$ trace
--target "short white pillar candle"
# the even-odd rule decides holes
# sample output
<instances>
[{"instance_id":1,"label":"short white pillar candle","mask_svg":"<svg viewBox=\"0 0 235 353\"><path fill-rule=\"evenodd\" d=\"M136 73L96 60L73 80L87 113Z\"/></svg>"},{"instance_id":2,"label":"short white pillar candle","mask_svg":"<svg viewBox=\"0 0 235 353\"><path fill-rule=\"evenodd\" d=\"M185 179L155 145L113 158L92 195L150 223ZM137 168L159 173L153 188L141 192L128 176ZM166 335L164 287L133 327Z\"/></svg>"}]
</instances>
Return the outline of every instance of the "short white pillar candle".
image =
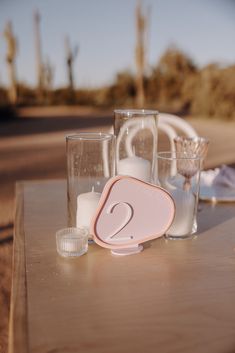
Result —
<instances>
[{"instance_id":1,"label":"short white pillar candle","mask_svg":"<svg viewBox=\"0 0 235 353\"><path fill-rule=\"evenodd\" d=\"M134 156L122 159L117 162L117 171L118 175L126 175L131 176L144 181L146 182L150 182L151 180L151 163L147 160L143 158L135 156Z\"/></svg>"},{"instance_id":2,"label":"short white pillar candle","mask_svg":"<svg viewBox=\"0 0 235 353\"><path fill-rule=\"evenodd\" d=\"M76 222L76 226L79 228L84 227L88 229L90 228L91 221L95 213L101 194L97 192L94 191L94 187L93 186L91 192L80 194L78 195L77 200L77 205Z\"/></svg>"}]
</instances>

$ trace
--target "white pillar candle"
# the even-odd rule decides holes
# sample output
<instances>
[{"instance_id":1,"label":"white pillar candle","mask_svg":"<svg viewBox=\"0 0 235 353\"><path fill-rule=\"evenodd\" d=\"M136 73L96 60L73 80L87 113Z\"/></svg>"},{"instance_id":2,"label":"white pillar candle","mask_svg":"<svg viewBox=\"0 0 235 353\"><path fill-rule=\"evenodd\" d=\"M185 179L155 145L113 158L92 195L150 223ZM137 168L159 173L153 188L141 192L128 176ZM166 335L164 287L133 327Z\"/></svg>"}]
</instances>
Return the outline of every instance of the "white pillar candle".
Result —
<instances>
[{"instance_id":1,"label":"white pillar candle","mask_svg":"<svg viewBox=\"0 0 235 353\"><path fill-rule=\"evenodd\" d=\"M101 194L97 192L94 191L94 187L93 187L91 192L85 193L78 195L77 200L77 206L76 221L76 225L78 228L81 227L90 228L91 221L95 213Z\"/></svg>"},{"instance_id":2,"label":"white pillar candle","mask_svg":"<svg viewBox=\"0 0 235 353\"><path fill-rule=\"evenodd\" d=\"M143 158L135 156L131 157L119 160L117 163L117 171L118 175L126 175L134 177L142 180L146 182L150 182L151 180L151 163L147 160Z\"/></svg>"},{"instance_id":3,"label":"white pillar candle","mask_svg":"<svg viewBox=\"0 0 235 353\"><path fill-rule=\"evenodd\" d=\"M178 189L173 190L169 190L174 200L176 209L175 217L173 222L170 228L168 229L167 234L174 237L187 235L192 233L192 229L194 220L195 205L196 199L191 191L185 191Z\"/></svg>"}]
</instances>

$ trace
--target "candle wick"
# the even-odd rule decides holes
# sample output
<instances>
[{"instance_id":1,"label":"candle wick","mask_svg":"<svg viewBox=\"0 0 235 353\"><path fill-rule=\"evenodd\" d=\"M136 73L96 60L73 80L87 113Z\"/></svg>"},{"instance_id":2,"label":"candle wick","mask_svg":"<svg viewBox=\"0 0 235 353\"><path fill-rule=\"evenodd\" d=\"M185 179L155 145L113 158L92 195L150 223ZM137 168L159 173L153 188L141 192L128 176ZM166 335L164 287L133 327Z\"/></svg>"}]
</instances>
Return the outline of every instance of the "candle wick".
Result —
<instances>
[{"instance_id":1,"label":"candle wick","mask_svg":"<svg viewBox=\"0 0 235 353\"><path fill-rule=\"evenodd\" d=\"M94 186L92 186L92 192L94 192Z\"/></svg>"}]
</instances>

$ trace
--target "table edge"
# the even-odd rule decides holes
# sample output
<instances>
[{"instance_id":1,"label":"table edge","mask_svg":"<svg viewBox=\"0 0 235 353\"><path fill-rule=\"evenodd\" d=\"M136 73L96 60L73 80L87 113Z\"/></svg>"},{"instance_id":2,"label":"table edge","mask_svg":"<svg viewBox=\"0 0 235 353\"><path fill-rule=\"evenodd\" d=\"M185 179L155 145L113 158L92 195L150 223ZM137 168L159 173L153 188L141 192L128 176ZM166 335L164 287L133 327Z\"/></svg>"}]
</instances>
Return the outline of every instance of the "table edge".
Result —
<instances>
[{"instance_id":1,"label":"table edge","mask_svg":"<svg viewBox=\"0 0 235 353\"><path fill-rule=\"evenodd\" d=\"M11 294L10 308L9 325L8 353L28 353L27 320L27 293L26 270L25 252L24 215L24 182L17 182L15 190L15 216L14 231L12 275Z\"/></svg>"}]
</instances>

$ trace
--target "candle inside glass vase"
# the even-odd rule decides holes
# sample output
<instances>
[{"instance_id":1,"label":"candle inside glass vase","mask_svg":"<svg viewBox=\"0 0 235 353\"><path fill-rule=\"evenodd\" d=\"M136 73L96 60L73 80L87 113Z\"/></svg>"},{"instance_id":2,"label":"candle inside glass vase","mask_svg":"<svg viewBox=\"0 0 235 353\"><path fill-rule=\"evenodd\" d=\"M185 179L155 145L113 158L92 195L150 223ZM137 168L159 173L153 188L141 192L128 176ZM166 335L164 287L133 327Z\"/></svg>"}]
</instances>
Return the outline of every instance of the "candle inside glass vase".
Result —
<instances>
[{"instance_id":1,"label":"candle inside glass vase","mask_svg":"<svg viewBox=\"0 0 235 353\"><path fill-rule=\"evenodd\" d=\"M135 156L131 157L129 157L122 159L117 162L117 174L122 175L126 175L134 177L138 179L140 179L146 182L150 182L151 180L151 163L147 160L143 158Z\"/></svg>"},{"instance_id":2,"label":"candle inside glass vase","mask_svg":"<svg viewBox=\"0 0 235 353\"><path fill-rule=\"evenodd\" d=\"M174 239L179 238L186 238L193 234L194 230L193 226L197 211L198 197L199 190L200 170L201 161L199 157L189 156L183 153L165 152L160 152L157 156L157 161L158 177L160 185L170 193L175 203L176 211L174 220L171 226L166 233L166 237ZM193 183L190 181L193 176Z\"/></svg>"},{"instance_id":3,"label":"candle inside glass vase","mask_svg":"<svg viewBox=\"0 0 235 353\"><path fill-rule=\"evenodd\" d=\"M176 211L175 212L175 217L173 223L166 233L172 237L178 237L179 235L183 237L191 234L195 211L196 200L194 195L191 191L187 191L176 188L175 190L171 190L170 192L175 204Z\"/></svg>"},{"instance_id":4,"label":"candle inside glass vase","mask_svg":"<svg viewBox=\"0 0 235 353\"><path fill-rule=\"evenodd\" d=\"M68 227L81 227L89 229L91 220L95 211L102 191L104 186L109 179L115 175L115 137L111 134L91 132L92 133L80 133L73 135L67 136L67 190L68 212Z\"/></svg>"},{"instance_id":5,"label":"candle inside glass vase","mask_svg":"<svg viewBox=\"0 0 235 353\"><path fill-rule=\"evenodd\" d=\"M79 195L78 194L77 201L76 224L77 229L78 228L86 228L89 232L91 221L94 215L98 205L98 203L100 199L101 193L97 192L94 191L94 187L93 186L91 192L83 193Z\"/></svg>"},{"instance_id":6,"label":"candle inside glass vase","mask_svg":"<svg viewBox=\"0 0 235 353\"><path fill-rule=\"evenodd\" d=\"M146 182L154 182L154 177L153 173L156 155L157 139L157 120L158 112L150 110L114 110L115 124L116 146L116 158L117 174L131 176Z\"/></svg>"}]
</instances>

